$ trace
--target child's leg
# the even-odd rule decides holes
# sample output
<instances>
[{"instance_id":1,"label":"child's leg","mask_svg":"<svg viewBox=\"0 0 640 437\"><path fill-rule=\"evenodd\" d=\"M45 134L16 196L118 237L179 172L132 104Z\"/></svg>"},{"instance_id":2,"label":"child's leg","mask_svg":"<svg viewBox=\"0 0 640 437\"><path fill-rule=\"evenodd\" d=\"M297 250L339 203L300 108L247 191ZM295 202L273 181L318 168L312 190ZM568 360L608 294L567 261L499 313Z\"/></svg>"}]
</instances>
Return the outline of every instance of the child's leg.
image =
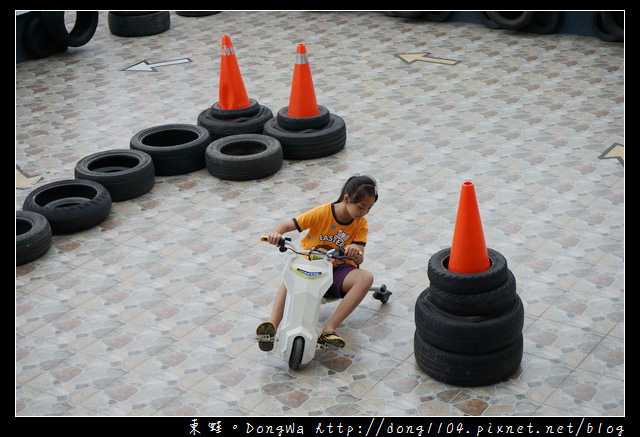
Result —
<instances>
[{"instance_id":1,"label":"child's leg","mask_svg":"<svg viewBox=\"0 0 640 437\"><path fill-rule=\"evenodd\" d=\"M269 351L273 349L274 343L274 336L277 328L283 316L284 305L286 293L286 288L283 282L278 290L272 309L270 320L268 322L264 322L258 325L256 329L256 333L258 337L258 344L260 349L264 351Z\"/></svg>"},{"instance_id":2,"label":"child's leg","mask_svg":"<svg viewBox=\"0 0 640 437\"><path fill-rule=\"evenodd\" d=\"M287 291L284 283L282 283L279 288L276 295L272 309L271 313L270 320L274 325L277 328L282 319L284 310L286 294Z\"/></svg>"},{"instance_id":3,"label":"child's leg","mask_svg":"<svg viewBox=\"0 0 640 437\"><path fill-rule=\"evenodd\" d=\"M373 284L373 274L369 271L357 268L351 271L345 277L342 288L346 293L337 307L334 313L325 323L322 330L323 332L330 331L334 331L359 304L364 298Z\"/></svg>"}]
</instances>

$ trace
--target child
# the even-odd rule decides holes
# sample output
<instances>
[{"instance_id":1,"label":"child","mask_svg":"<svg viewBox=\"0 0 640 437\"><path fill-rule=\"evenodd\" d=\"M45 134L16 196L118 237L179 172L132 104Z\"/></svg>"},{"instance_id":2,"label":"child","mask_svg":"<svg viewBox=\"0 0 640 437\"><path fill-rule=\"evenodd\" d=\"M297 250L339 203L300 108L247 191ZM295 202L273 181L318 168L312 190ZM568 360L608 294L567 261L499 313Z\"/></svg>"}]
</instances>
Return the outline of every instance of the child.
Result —
<instances>
[{"instance_id":1,"label":"child","mask_svg":"<svg viewBox=\"0 0 640 437\"><path fill-rule=\"evenodd\" d=\"M333 203L327 203L312 209L293 219L277 224L268 237L268 242L274 245L278 245L283 233L295 231L302 232L308 230L307 234L300 244L305 250L316 249L331 249L341 247L345 249L345 255L356 259L356 261L346 260L340 263L334 263L333 274L333 284L326 293L334 297L343 298L333 314L325 323L317 342L344 348L345 341L334 331L341 323L361 302L373 284L373 274L358 267L363 261L364 249L367 240L368 228L365 216L377 200L378 196L376 183L371 177L356 175L347 180L337 201ZM286 293L286 286L282 284L277 293L269 321L261 323L256 330L257 335L268 335L270 340L259 340L259 346L261 350L267 351L273 349L273 337L283 316Z\"/></svg>"}]
</instances>

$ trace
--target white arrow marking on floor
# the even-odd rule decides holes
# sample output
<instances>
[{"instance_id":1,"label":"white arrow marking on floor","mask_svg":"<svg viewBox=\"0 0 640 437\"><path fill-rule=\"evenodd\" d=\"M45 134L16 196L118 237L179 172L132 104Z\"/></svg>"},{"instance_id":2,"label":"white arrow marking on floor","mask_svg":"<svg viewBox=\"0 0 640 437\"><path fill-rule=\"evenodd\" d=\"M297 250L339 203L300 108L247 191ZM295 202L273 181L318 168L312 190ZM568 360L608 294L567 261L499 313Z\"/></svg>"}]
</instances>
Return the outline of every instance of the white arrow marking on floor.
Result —
<instances>
[{"instance_id":1,"label":"white arrow marking on floor","mask_svg":"<svg viewBox=\"0 0 640 437\"><path fill-rule=\"evenodd\" d=\"M37 176L29 177L24 174L18 167L16 167L15 182L17 188L25 188L34 184L38 182L41 178L41 176Z\"/></svg>"},{"instance_id":2,"label":"white arrow marking on floor","mask_svg":"<svg viewBox=\"0 0 640 437\"><path fill-rule=\"evenodd\" d=\"M624 166L624 146L618 143L614 143L598 157L601 159L608 159L617 158L620 164Z\"/></svg>"},{"instance_id":3,"label":"white arrow marking on floor","mask_svg":"<svg viewBox=\"0 0 640 437\"><path fill-rule=\"evenodd\" d=\"M181 59L177 59L166 61L153 63L149 63L145 60L124 69L122 71L148 71L155 72L157 67L161 67L165 66L191 62L190 58L183 58Z\"/></svg>"},{"instance_id":4,"label":"white arrow marking on floor","mask_svg":"<svg viewBox=\"0 0 640 437\"><path fill-rule=\"evenodd\" d=\"M428 52L426 53L401 54L397 55L397 56L407 63L410 64L416 61L420 61L427 62L444 64L449 65L456 65L459 61L440 58L430 57Z\"/></svg>"}]
</instances>

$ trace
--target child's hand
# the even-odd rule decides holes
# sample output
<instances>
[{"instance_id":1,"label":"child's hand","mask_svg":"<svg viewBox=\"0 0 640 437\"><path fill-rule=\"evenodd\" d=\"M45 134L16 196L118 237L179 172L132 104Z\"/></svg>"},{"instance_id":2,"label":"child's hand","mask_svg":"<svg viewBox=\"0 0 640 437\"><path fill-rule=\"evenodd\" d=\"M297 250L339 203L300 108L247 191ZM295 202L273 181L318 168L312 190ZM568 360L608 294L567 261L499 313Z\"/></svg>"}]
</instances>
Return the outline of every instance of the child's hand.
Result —
<instances>
[{"instance_id":1,"label":"child's hand","mask_svg":"<svg viewBox=\"0 0 640 437\"><path fill-rule=\"evenodd\" d=\"M345 255L351 258L354 258L359 265L362 261L362 257L363 253L362 251L362 247L359 245L349 244L351 245L346 246L344 250L345 250Z\"/></svg>"},{"instance_id":2,"label":"child's hand","mask_svg":"<svg viewBox=\"0 0 640 437\"><path fill-rule=\"evenodd\" d=\"M271 231L267 236L267 240L270 244L278 246L281 240L282 236L282 234L276 231Z\"/></svg>"}]
</instances>

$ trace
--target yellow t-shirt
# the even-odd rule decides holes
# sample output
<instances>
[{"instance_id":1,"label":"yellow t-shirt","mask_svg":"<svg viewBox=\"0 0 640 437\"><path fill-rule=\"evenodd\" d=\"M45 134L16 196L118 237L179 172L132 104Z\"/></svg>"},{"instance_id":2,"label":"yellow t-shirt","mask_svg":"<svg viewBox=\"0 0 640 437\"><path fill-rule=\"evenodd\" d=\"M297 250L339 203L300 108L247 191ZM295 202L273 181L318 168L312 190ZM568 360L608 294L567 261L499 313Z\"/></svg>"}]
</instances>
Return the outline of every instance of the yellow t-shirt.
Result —
<instances>
[{"instance_id":1,"label":"yellow t-shirt","mask_svg":"<svg viewBox=\"0 0 640 437\"><path fill-rule=\"evenodd\" d=\"M302 239L301 244L304 249L309 250L313 248L323 248L327 250L341 247L343 248L350 244L366 245L368 232L368 225L365 217L345 223L341 222L335 217L334 204L328 203L314 208L300 215L293 219L295 225L299 233L308 230L307 235ZM344 260L354 264L350 260Z\"/></svg>"}]
</instances>

